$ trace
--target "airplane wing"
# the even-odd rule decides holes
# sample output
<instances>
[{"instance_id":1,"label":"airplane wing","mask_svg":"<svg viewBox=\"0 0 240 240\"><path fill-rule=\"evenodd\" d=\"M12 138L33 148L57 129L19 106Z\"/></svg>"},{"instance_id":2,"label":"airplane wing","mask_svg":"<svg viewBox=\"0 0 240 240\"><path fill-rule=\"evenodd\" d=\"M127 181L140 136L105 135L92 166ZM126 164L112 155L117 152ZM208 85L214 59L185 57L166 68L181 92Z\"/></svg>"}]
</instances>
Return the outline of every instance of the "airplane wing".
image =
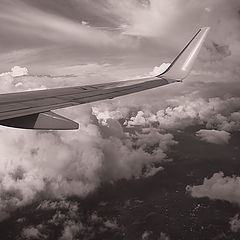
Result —
<instances>
[{"instance_id":1,"label":"airplane wing","mask_svg":"<svg viewBox=\"0 0 240 240\"><path fill-rule=\"evenodd\" d=\"M56 114L52 110L93 102L106 99L110 99L121 96L169 84L176 82L180 82L187 77L204 41L209 30L209 27L206 28L201 28L165 71L158 76L132 80L123 81L92 85L80 86L42 90L21 92L16 93L0 94L0 125L28 129L55 130L65 130L76 129L79 127L78 123Z\"/></svg>"}]
</instances>

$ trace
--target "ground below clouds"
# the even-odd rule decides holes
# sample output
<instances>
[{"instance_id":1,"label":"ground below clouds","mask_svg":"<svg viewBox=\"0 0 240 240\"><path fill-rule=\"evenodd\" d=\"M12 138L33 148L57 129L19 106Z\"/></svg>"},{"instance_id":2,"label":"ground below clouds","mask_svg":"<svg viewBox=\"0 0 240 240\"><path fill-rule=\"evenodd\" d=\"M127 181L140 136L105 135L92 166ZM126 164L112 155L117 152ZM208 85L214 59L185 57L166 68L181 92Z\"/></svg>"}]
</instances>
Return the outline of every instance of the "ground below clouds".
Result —
<instances>
[{"instance_id":1,"label":"ground below clouds","mask_svg":"<svg viewBox=\"0 0 240 240\"><path fill-rule=\"evenodd\" d=\"M240 213L240 207L225 201L213 200L206 198L193 198L186 191L186 185L201 185L205 176L209 178L215 173L221 171L230 176L234 174L240 175L239 161L240 153L239 143L240 139L240 133L233 133L229 144L224 146L211 144L201 141L195 136L195 132L202 128L192 127L182 132L174 133L175 139L179 142L170 154L175 161L164 163L164 171L159 172L153 177L135 180L120 180L113 184L104 184L94 193L84 199L72 198L61 200L39 200L14 212L9 219L2 222L0 226L0 239L61 239L145 239L166 239L176 240L187 239L239 239L240 233L232 230L230 222Z\"/></svg>"}]
</instances>

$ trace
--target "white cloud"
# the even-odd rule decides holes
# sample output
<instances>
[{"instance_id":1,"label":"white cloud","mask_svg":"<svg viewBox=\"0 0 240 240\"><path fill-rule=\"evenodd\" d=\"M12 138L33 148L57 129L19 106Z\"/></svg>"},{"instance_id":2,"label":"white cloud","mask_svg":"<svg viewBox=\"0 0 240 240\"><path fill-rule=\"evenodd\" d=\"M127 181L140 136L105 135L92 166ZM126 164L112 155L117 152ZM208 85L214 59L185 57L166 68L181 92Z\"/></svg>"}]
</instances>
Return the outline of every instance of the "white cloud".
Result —
<instances>
[{"instance_id":1,"label":"white cloud","mask_svg":"<svg viewBox=\"0 0 240 240\"><path fill-rule=\"evenodd\" d=\"M28 75L28 69L25 67L14 66L11 70L11 74L14 78L15 77L21 76Z\"/></svg>"},{"instance_id":2,"label":"white cloud","mask_svg":"<svg viewBox=\"0 0 240 240\"><path fill-rule=\"evenodd\" d=\"M225 178L223 172L218 172L220 173L216 173L210 178L209 179L205 178L202 185L194 186L187 186L186 188L187 192L191 194L192 197L200 198L205 197L207 197L214 200L216 199L228 201L240 205L240 177L234 176L230 177L226 176Z\"/></svg>"},{"instance_id":3,"label":"white cloud","mask_svg":"<svg viewBox=\"0 0 240 240\"><path fill-rule=\"evenodd\" d=\"M142 235L141 238L143 240L149 240L151 235L152 235L152 232L150 231L145 230Z\"/></svg>"},{"instance_id":4,"label":"white cloud","mask_svg":"<svg viewBox=\"0 0 240 240\"><path fill-rule=\"evenodd\" d=\"M149 73L151 76L156 76L164 72L170 65L170 63L162 63L159 67L155 66L153 70Z\"/></svg>"},{"instance_id":5,"label":"white cloud","mask_svg":"<svg viewBox=\"0 0 240 240\"><path fill-rule=\"evenodd\" d=\"M26 67L14 66L15 67L11 68L11 72L9 72L1 73L0 76L1 77L9 75L13 77L17 77L21 76L28 75L28 69Z\"/></svg>"},{"instance_id":6,"label":"white cloud","mask_svg":"<svg viewBox=\"0 0 240 240\"><path fill-rule=\"evenodd\" d=\"M232 232L240 232L240 223L239 214L237 214L231 218L230 217L229 225L230 223L230 228Z\"/></svg>"},{"instance_id":7,"label":"white cloud","mask_svg":"<svg viewBox=\"0 0 240 240\"><path fill-rule=\"evenodd\" d=\"M181 34L185 35L189 34L189 29L195 29L199 27L211 25L214 30L214 38L221 41L227 40L224 36L231 36L231 40L237 41L239 34L231 34L231 29L237 30L239 23L237 19L237 15L234 19L235 10L239 7L239 2L236 0L232 0L230 5L223 0L211 0L194 2L188 1L184 4L179 0L165 0L161 1L155 0L143 1L147 4L142 4L142 1L129 1L125 0L116 3L112 0L108 0L114 6L113 10L115 14L121 16L121 18L125 20L125 33L127 34L147 37L151 37L157 39L165 37L165 41L174 41L179 43L181 40ZM178 38L173 38L169 36L170 32ZM224 24L218 21L223 18L225 19Z\"/></svg>"},{"instance_id":8,"label":"white cloud","mask_svg":"<svg viewBox=\"0 0 240 240\"><path fill-rule=\"evenodd\" d=\"M229 141L231 137L230 133L227 132L223 130L219 131L220 130L212 130L200 129L196 134L196 136L200 138L203 141L205 141L209 143L220 144L227 144Z\"/></svg>"},{"instance_id":9,"label":"white cloud","mask_svg":"<svg viewBox=\"0 0 240 240\"><path fill-rule=\"evenodd\" d=\"M0 74L1 87L1 91L2 93L6 92L17 91L15 90L18 89L19 86L21 89L22 83L20 82L15 82L16 77L20 77L28 75L28 69L25 67L13 66L15 67L12 67L10 72L5 72Z\"/></svg>"},{"instance_id":10,"label":"white cloud","mask_svg":"<svg viewBox=\"0 0 240 240\"><path fill-rule=\"evenodd\" d=\"M88 22L86 21L82 21L81 24L84 25L88 25Z\"/></svg>"},{"instance_id":11,"label":"white cloud","mask_svg":"<svg viewBox=\"0 0 240 240\"><path fill-rule=\"evenodd\" d=\"M160 239L158 240L170 240L170 238L166 233L162 232L160 234Z\"/></svg>"},{"instance_id":12,"label":"white cloud","mask_svg":"<svg viewBox=\"0 0 240 240\"><path fill-rule=\"evenodd\" d=\"M29 226L30 227L25 227L22 231L21 236L25 239L46 239L46 235L42 234L39 230L42 226L43 225L38 225L37 227Z\"/></svg>"},{"instance_id":13,"label":"white cloud","mask_svg":"<svg viewBox=\"0 0 240 240\"><path fill-rule=\"evenodd\" d=\"M144 126L147 124L146 120L144 116L144 112L143 111L139 111L135 117L131 117L129 121L126 122L126 123L128 127L135 126L139 126L137 125Z\"/></svg>"},{"instance_id":14,"label":"white cloud","mask_svg":"<svg viewBox=\"0 0 240 240\"><path fill-rule=\"evenodd\" d=\"M163 170L164 168L160 166L161 167L152 167L149 169L147 169L144 175L145 177L149 177L153 176L158 173L158 172Z\"/></svg>"},{"instance_id":15,"label":"white cloud","mask_svg":"<svg viewBox=\"0 0 240 240\"><path fill-rule=\"evenodd\" d=\"M66 221L64 225L64 229L60 238L58 239L61 240L71 240L76 239L77 234L79 234L83 229L83 225L81 223L77 222L76 222L69 220L70 221Z\"/></svg>"},{"instance_id":16,"label":"white cloud","mask_svg":"<svg viewBox=\"0 0 240 240\"><path fill-rule=\"evenodd\" d=\"M240 98L236 97L226 98L228 99L214 98L205 99L203 98L196 98L190 94L183 97L179 97L168 100L170 106L160 110L155 110L155 112L148 109L143 109L137 112L137 114L129 119L125 123L128 127L137 126L150 126L155 123L158 123L160 128L165 129L182 129L188 126L199 124L205 124L207 129L215 128L219 130L230 131L228 132L235 131L240 129L239 116L239 112L236 112L240 105ZM153 109L154 102L152 107Z\"/></svg>"},{"instance_id":17,"label":"white cloud","mask_svg":"<svg viewBox=\"0 0 240 240\"><path fill-rule=\"evenodd\" d=\"M118 229L119 227L117 223L116 219L110 220L109 219L104 222L104 226L110 229Z\"/></svg>"},{"instance_id":18,"label":"white cloud","mask_svg":"<svg viewBox=\"0 0 240 240\"><path fill-rule=\"evenodd\" d=\"M212 11L211 8L206 7L205 10L205 11L210 12Z\"/></svg>"},{"instance_id":19,"label":"white cloud","mask_svg":"<svg viewBox=\"0 0 240 240\"><path fill-rule=\"evenodd\" d=\"M74 44L79 44L94 45L98 44L102 45L109 44L115 44L112 39L106 32L98 30L88 26L85 21L81 22L75 21L69 18L60 15L47 12L43 11L39 8L34 7L29 4L17 1L15 5L19 11L17 12L15 8L11 8L11 5L6 4L5 12L0 12L1 17L3 22L8 25L12 32L14 30L17 32L17 28L21 26L21 33L18 33L20 36L24 34L29 37L30 36L35 39L37 37L41 39L41 40L50 41L57 43Z\"/></svg>"}]
</instances>

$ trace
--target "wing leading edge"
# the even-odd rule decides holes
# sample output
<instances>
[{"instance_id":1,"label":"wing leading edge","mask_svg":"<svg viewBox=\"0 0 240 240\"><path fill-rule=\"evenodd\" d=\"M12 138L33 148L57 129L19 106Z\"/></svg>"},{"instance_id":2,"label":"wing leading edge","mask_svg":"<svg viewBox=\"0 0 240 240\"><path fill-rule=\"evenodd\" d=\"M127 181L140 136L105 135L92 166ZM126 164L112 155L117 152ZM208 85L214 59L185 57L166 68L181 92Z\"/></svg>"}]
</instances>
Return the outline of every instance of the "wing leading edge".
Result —
<instances>
[{"instance_id":1,"label":"wing leading edge","mask_svg":"<svg viewBox=\"0 0 240 240\"><path fill-rule=\"evenodd\" d=\"M27 129L58 130L78 129L78 124L69 119L62 117L50 111L53 110L106 99L111 99L117 97L150 89L181 81L188 75L210 28L201 28L186 46L174 60L166 71L155 77L146 78L116 82L101 84L81 86L33 91L4 94L0 94L0 125Z\"/></svg>"}]
</instances>

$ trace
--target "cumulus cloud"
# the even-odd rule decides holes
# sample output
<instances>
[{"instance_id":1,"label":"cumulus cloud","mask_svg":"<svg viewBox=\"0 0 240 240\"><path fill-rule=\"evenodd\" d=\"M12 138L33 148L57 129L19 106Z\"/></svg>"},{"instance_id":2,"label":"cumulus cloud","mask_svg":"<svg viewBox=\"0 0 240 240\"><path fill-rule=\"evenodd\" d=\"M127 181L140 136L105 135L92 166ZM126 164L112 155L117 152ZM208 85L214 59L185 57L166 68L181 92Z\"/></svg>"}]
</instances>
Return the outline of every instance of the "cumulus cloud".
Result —
<instances>
[{"instance_id":1,"label":"cumulus cloud","mask_svg":"<svg viewBox=\"0 0 240 240\"><path fill-rule=\"evenodd\" d=\"M232 232L240 232L240 223L239 214L237 214L231 218L230 217L229 225L230 223L230 228Z\"/></svg>"},{"instance_id":2,"label":"cumulus cloud","mask_svg":"<svg viewBox=\"0 0 240 240\"><path fill-rule=\"evenodd\" d=\"M220 144L227 144L229 141L231 137L230 133L227 132L222 130L220 131L216 130L212 130L200 129L196 134L196 136L200 138L200 140L205 141L209 143Z\"/></svg>"},{"instance_id":3,"label":"cumulus cloud","mask_svg":"<svg viewBox=\"0 0 240 240\"><path fill-rule=\"evenodd\" d=\"M144 231L141 237L142 240L148 240L152 239L153 236L153 232L151 231L145 230L147 231ZM170 238L166 233L162 232L161 232L159 237L157 238L160 240L170 240Z\"/></svg>"},{"instance_id":4,"label":"cumulus cloud","mask_svg":"<svg viewBox=\"0 0 240 240\"><path fill-rule=\"evenodd\" d=\"M186 188L187 192L191 194L192 197L200 198L203 197L207 197L214 200L219 199L219 200L223 200L240 205L240 177L236 176L228 177L229 176L224 177L224 173L222 172L218 172L220 173L214 173L212 177L208 179L206 177L204 180L202 185L192 186L187 186Z\"/></svg>"},{"instance_id":5,"label":"cumulus cloud","mask_svg":"<svg viewBox=\"0 0 240 240\"><path fill-rule=\"evenodd\" d=\"M65 221L64 229L60 238L58 239L61 240L71 240L76 239L77 233L78 235L81 230L82 230L83 226L77 222L75 222L70 220L66 222Z\"/></svg>"},{"instance_id":6,"label":"cumulus cloud","mask_svg":"<svg viewBox=\"0 0 240 240\"><path fill-rule=\"evenodd\" d=\"M29 226L25 228L30 229L34 229L34 233L38 233L38 236L44 233L46 237L50 237L52 226L53 225L59 229L61 229L61 235L59 239L64 240L74 239L78 239L84 237L88 239L95 238L99 237L100 234L108 232L116 232L123 233L123 228L115 217L111 217L103 215L104 213L100 210L99 212L95 211L89 211L85 213L81 206L79 202L71 200L61 199L63 200L45 200L40 203L34 211L36 212L47 213L48 219L43 224L34 226Z\"/></svg>"},{"instance_id":7,"label":"cumulus cloud","mask_svg":"<svg viewBox=\"0 0 240 240\"><path fill-rule=\"evenodd\" d=\"M156 76L164 72L170 65L170 63L162 63L158 68L156 65L150 73L151 76Z\"/></svg>"},{"instance_id":8,"label":"cumulus cloud","mask_svg":"<svg viewBox=\"0 0 240 240\"><path fill-rule=\"evenodd\" d=\"M151 238L149 237L153 234L152 233L151 231L147 231L147 230L143 232L142 237L141 235L142 240L147 240Z\"/></svg>"},{"instance_id":9,"label":"cumulus cloud","mask_svg":"<svg viewBox=\"0 0 240 240\"><path fill-rule=\"evenodd\" d=\"M21 236L25 239L46 239L46 235L43 234L38 230L42 228L42 225L39 225L35 227L33 226L25 227L22 231Z\"/></svg>"},{"instance_id":10,"label":"cumulus cloud","mask_svg":"<svg viewBox=\"0 0 240 240\"><path fill-rule=\"evenodd\" d=\"M161 167L152 167L146 170L145 174L143 175L147 177L153 176L160 171L164 169L164 168L160 166Z\"/></svg>"},{"instance_id":11,"label":"cumulus cloud","mask_svg":"<svg viewBox=\"0 0 240 240\"><path fill-rule=\"evenodd\" d=\"M14 66L15 67L11 68L11 72L7 72L3 73L0 74L0 77L9 75L13 77L17 77L21 76L28 75L28 69L26 67Z\"/></svg>"},{"instance_id":12,"label":"cumulus cloud","mask_svg":"<svg viewBox=\"0 0 240 240\"><path fill-rule=\"evenodd\" d=\"M105 227L111 229L118 229L119 227L117 223L116 219L110 220L109 219L105 221L104 224Z\"/></svg>"},{"instance_id":13,"label":"cumulus cloud","mask_svg":"<svg viewBox=\"0 0 240 240\"><path fill-rule=\"evenodd\" d=\"M240 98L234 97L224 99L218 98L220 97L206 99L202 98L195 98L191 94L181 97L169 100L170 104L174 106L169 106L164 109L158 110L154 112L148 109L138 111L136 115L132 117L124 123L129 127L136 126L150 126L154 124L158 123L160 128L165 129L182 129L188 126L199 124L205 124L206 128L210 129L212 128L216 128L219 130L230 131L236 131L240 128L239 121L239 116Z\"/></svg>"},{"instance_id":14,"label":"cumulus cloud","mask_svg":"<svg viewBox=\"0 0 240 240\"><path fill-rule=\"evenodd\" d=\"M160 240L170 240L170 238L166 233L162 232L160 234Z\"/></svg>"}]
</instances>

